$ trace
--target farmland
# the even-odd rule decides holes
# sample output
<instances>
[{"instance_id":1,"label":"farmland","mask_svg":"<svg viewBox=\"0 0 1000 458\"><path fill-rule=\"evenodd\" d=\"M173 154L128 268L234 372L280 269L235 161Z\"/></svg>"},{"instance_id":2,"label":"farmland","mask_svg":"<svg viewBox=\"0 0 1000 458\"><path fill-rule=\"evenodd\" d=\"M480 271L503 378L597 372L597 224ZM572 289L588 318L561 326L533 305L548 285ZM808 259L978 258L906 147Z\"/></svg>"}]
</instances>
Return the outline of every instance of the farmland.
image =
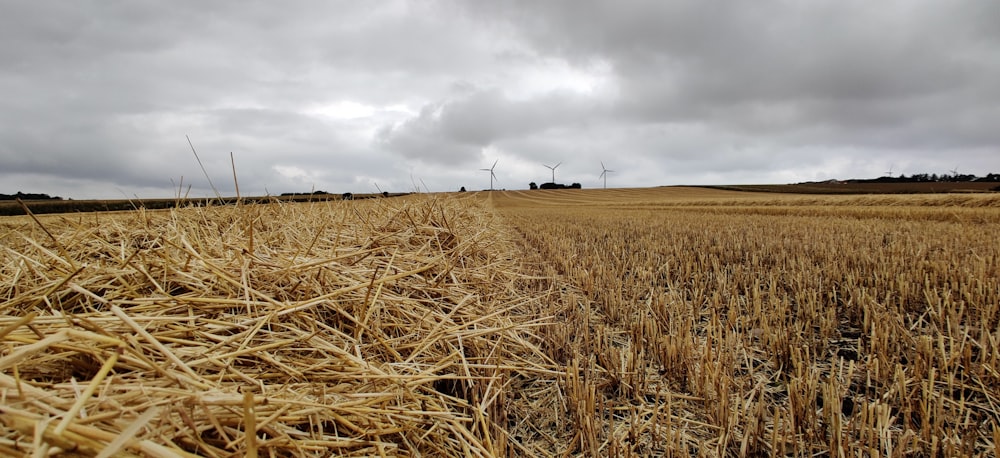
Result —
<instances>
[{"instance_id":1,"label":"farmland","mask_svg":"<svg viewBox=\"0 0 1000 458\"><path fill-rule=\"evenodd\" d=\"M1000 191L1000 184L994 181L942 181L920 182L884 182L828 181L821 182L775 185L753 185L715 186L715 188L732 190L745 191L792 193L807 194L916 194L939 193L976 193L996 191Z\"/></svg>"},{"instance_id":2,"label":"farmland","mask_svg":"<svg viewBox=\"0 0 1000 458\"><path fill-rule=\"evenodd\" d=\"M76 456L123 454L175 456L462 456L995 455L1000 438L1000 246L1000 198L996 194L806 195L691 188L564 190L404 196L392 199L191 207L155 211L7 217L0 224L0 454L62 453Z\"/></svg>"},{"instance_id":3,"label":"farmland","mask_svg":"<svg viewBox=\"0 0 1000 458\"><path fill-rule=\"evenodd\" d=\"M560 274L579 289L577 316L564 322L576 339L566 343L583 376L576 405L581 445L609 454L810 455L822 453L872 456L993 454L1000 435L998 361L1000 298L997 238L1000 234L1000 200L994 195L849 196L783 196L678 188L577 193L507 193L493 198L494 204Z\"/></svg>"}]
</instances>

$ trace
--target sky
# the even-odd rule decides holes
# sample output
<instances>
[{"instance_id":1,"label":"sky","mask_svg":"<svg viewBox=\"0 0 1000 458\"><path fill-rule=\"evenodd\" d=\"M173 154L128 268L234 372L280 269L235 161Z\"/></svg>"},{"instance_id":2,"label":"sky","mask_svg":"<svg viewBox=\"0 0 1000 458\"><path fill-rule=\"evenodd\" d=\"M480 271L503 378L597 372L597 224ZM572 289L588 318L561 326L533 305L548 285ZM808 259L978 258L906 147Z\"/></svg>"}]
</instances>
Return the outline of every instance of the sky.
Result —
<instances>
[{"instance_id":1,"label":"sky","mask_svg":"<svg viewBox=\"0 0 1000 458\"><path fill-rule=\"evenodd\" d=\"M674 185L785 183L920 173L1000 173L1000 2L993 0L756 0L520 0L304 1L0 0L0 193L35 192L77 199L196 197L234 195L236 181L243 196L321 191L340 193L477 190L489 188L493 163L496 189L522 189L551 180L554 165L556 182L603 188L605 168L608 188Z\"/></svg>"}]
</instances>

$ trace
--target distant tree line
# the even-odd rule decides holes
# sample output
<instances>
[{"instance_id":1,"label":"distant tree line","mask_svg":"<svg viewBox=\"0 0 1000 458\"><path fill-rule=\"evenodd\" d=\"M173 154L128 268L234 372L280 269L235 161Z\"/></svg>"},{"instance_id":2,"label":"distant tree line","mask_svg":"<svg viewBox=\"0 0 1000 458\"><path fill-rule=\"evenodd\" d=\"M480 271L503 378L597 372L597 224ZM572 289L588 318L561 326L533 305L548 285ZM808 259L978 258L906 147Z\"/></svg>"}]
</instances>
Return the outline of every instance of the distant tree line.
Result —
<instances>
[{"instance_id":1,"label":"distant tree line","mask_svg":"<svg viewBox=\"0 0 1000 458\"><path fill-rule=\"evenodd\" d=\"M940 175L934 174L920 173L907 176L901 173L898 177L890 176L885 176L873 179L858 179L846 180L850 183L912 183L935 182L1000 182L1000 174L994 173L990 173L983 177L978 177L973 174L944 174Z\"/></svg>"},{"instance_id":2,"label":"distant tree line","mask_svg":"<svg viewBox=\"0 0 1000 458\"><path fill-rule=\"evenodd\" d=\"M18 191L17 193L12 195L4 194L0 194L0 200L14 200L18 199L25 200L63 200L63 198L56 196L52 197L47 194L41 193L25 193Z\"/></svg>"},{"instance_id":3,"label":"distant tree line","mask_svg":"<svg viewBox=\"0 0 1000 458\"><path fill-rule=\"evenodd\" d=\"M552 183L550 182L541 184L539 187L534 181L529 184L529 190L544 189L582 189L582 185L579 183L572 183L571 185L567 185L558 183Z\"/></svg>"}]
</instances>

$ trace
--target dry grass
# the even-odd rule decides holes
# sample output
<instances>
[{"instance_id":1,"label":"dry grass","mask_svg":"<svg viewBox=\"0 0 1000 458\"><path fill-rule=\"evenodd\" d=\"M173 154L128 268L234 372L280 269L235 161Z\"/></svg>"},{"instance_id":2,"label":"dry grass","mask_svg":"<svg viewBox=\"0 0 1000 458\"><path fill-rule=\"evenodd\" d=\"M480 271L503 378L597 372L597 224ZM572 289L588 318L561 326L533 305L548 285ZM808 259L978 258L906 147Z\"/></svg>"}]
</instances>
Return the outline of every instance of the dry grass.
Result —
<instances>
[{"instance_id":1,"label":"dry grass","mask_svg":"<svg viewBox=\"0 0 1000 458\"><path fill-rule=\"evenodd\" d=\"M476 200L390 199L360 202L200 208L130 213L6 219L0 227L0 424L0 455L68 455L235 456L491 456L535 453L527 416L535 415L532 396L556 391L559 372L544 354L533 331L548 320L538 294L527 294L510 244Z\"/></svg>"},{"instance_id":2,"label":"dry grass","mask_svg":"<svg viewBox=\"0 0 1000 458\"><path fill-rule=\"evenodd\" d=\"M1000 244L1000 211L997 196L905 196L809 197L742 194L684 189L660 189L558 194L506 193L492 198L497 206L561 275L582 289L579 316L567 321L577 339L567 339L573 393L581 443L577 449L603 455L640 456L658 455L995 456L1000 435Z\"/></svg>"},{"instance_id":3,"label":"dry grass","mask_svg":"<svg viewBox=\"0 0 1000 458\"><path fill-rule=\"evenodd\" d=\"M996 456L1000 435L1000 207L996 197L972 195L908 196L786 196L684 188L469 193L462 197L417 196L369 201L233 206L0 220L0 455L23 456L611 456Z\"/></svg>"}]
</instances>

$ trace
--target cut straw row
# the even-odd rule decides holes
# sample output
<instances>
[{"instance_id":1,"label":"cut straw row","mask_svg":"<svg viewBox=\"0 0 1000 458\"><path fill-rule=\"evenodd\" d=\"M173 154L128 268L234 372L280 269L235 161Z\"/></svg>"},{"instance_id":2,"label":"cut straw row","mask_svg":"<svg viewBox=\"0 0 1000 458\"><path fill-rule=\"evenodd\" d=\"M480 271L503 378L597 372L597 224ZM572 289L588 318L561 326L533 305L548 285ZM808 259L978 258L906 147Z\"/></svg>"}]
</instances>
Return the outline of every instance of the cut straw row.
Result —
<instances>
[{"instance_id":1,"label":"cut straw row","mask_svg":"<svg viewBox=\"0 0 1000 458\"><path fill-rule=\"evenodd\" d=\"M555 387L562 372L554 367L532 330L550 321L539 311L542 294L531 295L518 288L519 267L507 238L480 201L417 197L363 202L232 206L6 220L0 225L0 418L0 452L52 453L61 449L88 456L398 456L403 455L498 456L516 448L519 454L541 454L532 425L523 420L540 401L528 393L558 393L530 387Z\"/></svg>"}]
</instances>

